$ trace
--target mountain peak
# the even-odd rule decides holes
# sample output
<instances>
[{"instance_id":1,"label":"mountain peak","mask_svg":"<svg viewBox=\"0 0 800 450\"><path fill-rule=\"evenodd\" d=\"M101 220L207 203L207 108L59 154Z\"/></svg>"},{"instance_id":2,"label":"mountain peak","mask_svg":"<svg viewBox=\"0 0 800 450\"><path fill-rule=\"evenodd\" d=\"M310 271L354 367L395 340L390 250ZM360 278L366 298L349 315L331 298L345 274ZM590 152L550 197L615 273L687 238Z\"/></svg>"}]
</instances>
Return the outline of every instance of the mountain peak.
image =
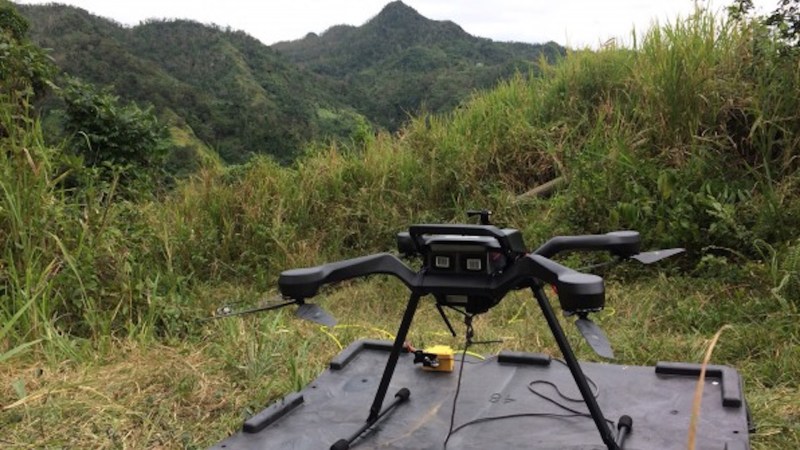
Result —
<instances>
[{"instance_id":1,"label":"mountain peak","mask_svg":"<svg viewBox=\"0 0 800 450\"><path fill-rule=\"evenodd\" d=\"M404 48L422 43L430 44L438 41L468 39L472 38L457 25L452 22L431 20L422 15L413 8L398 0L389 3L374 17L358 29L360 33L389 42L392 48Z\"/></svg>"},{"instance_id":2,"label":"mountain peak","mask_svg":"<svg viewBox=\"0 0 800 450\"><path fill-rule=\"evenodd\" d=\"M401 0L396 0L389 3L387 3L379 14L390 13L396 13L409 14L420 15L416 10L402 2Z\"/></svg>"},{"instance_id":3,"label":"mountain peak","mask_svg":"<svg viewBox=\"0 0 800 450\"><path fill-rule=\"evenodd\" d=\"M394 23L398 22L413 20L425 19L424 17L411 7L399 0L396 0L385 5L379 14L372 19L373 21L388 22Z\"/></svg>"}]
</instances>

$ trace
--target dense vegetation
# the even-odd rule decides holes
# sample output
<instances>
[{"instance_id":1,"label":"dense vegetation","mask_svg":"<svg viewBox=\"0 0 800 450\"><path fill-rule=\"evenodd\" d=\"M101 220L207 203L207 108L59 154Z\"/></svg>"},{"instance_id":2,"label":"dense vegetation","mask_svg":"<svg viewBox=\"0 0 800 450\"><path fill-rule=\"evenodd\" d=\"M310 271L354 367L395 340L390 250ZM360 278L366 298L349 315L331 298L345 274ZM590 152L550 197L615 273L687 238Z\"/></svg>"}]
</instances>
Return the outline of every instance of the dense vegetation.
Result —
<instances>
[{"instance_id":1,"label":"dense vegetation","mask_svg":"<svg viewBox=\"0 0 800 450\"><path fill-rule=\"evenodd\" d=\"M317 77L299 69L268 47L242 32L227 30L183 20L148 22L130 29L77 8L62 5L20 6L31 23L31 37L38 45L49 49L58 66L65 72L100 86L111 86L116 94L125 100L154 105L162 119L182 135L196 136L203 143L189 142L192 146L209 145L227 162L243 162L253 153L270 154L283 161L294 159L308 141L318 137L349 139L369 129L368 121L337 99L333 89ZM44 111L59 110L61 104L44 104Z\"/></svg>"},{"instance_id":2,"label":"dense vegetation","mask_svg":"<svg viewBox=\"0 0 800 450\"><path fill-rule=\"evenodd\" d=\"M501 79L506 79L518 72L529 73L541 57L551 62L564 53L564 49L553 42L542 45L497 42L487 39L471 36L454 23L429 20L400 1L392 1L379 14L361 27L337 25L320 35L311 33L301 40L278 43L272 46L301 66L341 84L348 102L373 121L390 130L396 130L412 116L423 110L433 113L452 111L471 91L492 87Z\"/></svg>"},{"instance_id":3,"label":"dense vegetation","mask_svg":"<svg viewBox=\"0 0 800 450\"><path fill-rule=\"evenodd\" d=\"M631 49L573 52L556 64L541 66L541 77L517 76L465 102L463 107L447 115L420 115L395 135L380 133L357 151L322 145L286 167L265 156L228 169L210 165L165 193L137 185L118 195L134 164L109 159L99 167L72 142L48 143L33 105L53 75L42 52L25 37L26 24L7 1L0 1L0 69L0 251L0 422L3 445L43 447L184 447L209 445L234 430L245 415L313 378L340 346L360 337L385 337L400 315L400 286L378 279L333 288L320 298L347 326L321 330L280 314L219 322L198 322L219 303L257 298L270 291L280 270L392 247L394 233L413 221L461 221L466 208L489 206L499 222L522 229L529 246L557 233L600 232L621 228L640 229L648 246L687 246L691 254L659 275L653 272L607 273L610 312L600 316L624 364L651 364L657 360L699 360L706 340L725 323L733 325L714 353L714 362L740 368L758 429L752 440L756 449L800 447L800 335L797 324L800 301L800 173L798 169L800 74L796 51L757 20L726 21L705 13L650 31ZM480 336L504 339L503 348L557 352L534 307L514 296L476 322ZM441 328L431 308L422 310L411 332L416 342L462 344L436 333ZM518 200L519 193L561 175L568 181L549 199ZM89 91L90 97L114 111L146 115L146 110L129 109L101 92ZM581 347L580 358L593 357Z\"/></svg>"},{"instance_id":4,"label":"dense vegetation","mask_svg":"<svg viewBox=\"0 0 800 450\"><path fill-rule=\"evenodd\" d=\"M551 60L564 52L556 43L543 46L517 43L498 43L470 36L454 24L430 21L400 2L393 3L362 27L335 27L322 36L276 45L280 53L242 32L182 20L150 21L130 29L77 8L61 5L19 6L31 23L31 39L51 52L61 70L102 87L109 86L123 99L154 105L162 120L174 129L173 134L196 136L189 147L211 146L227 163L242 163L253 154L269 154L286 163L296 157L313 140L334 140L342 144L362 144L378 126L394 131L414 113L424 108L436 112L449 111L478 88L487 88L519 71L527 72L541 55ZM43 110L59 110L60 104L50 102ZM301 67L282 56L283 51Z\"/></svg>"}]
</instances>

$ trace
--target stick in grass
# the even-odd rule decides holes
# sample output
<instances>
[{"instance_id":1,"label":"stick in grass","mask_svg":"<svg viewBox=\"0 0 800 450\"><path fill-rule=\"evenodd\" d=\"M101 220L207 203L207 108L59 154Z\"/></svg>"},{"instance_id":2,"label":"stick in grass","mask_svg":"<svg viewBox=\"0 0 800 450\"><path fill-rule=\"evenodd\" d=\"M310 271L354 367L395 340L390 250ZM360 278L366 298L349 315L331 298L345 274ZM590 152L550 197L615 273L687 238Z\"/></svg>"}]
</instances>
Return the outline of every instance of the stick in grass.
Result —
<instances>
[{"instance_id":1,"label":"stick in grass","mask_svg":"<svg viewBox=\"0 0 800 450\"><path fill-rule=\"evenodd\" d=\"M688 450L695 450L697 424L699 417L705 378L706 369L718 340L724 330L732 327L729 325L723 325L716 333L713 337L706 351L697 383L694 396L688 436Z\"/></svg>"}]
</instances>

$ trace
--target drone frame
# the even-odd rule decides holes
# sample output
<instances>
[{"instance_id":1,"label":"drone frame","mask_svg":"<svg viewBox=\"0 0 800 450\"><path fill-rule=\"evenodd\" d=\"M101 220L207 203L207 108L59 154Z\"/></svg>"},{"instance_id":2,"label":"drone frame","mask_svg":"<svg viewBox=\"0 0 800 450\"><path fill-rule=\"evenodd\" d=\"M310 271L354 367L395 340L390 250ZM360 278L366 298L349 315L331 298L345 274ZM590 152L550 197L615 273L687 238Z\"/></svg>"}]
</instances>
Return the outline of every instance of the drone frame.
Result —
<instances>
[{"instance_id":1,"label":"drone frame","mask_svg":"<svg viewBox=\"0 0 800 450\"><path fill-rule=\"evenodd\" d=\"M620 231L599 235L565 236L553 238L532 253L525 253L521 235L515 230L498 228L485 223L481 225L449 225L435 224L413 225L408 232L398 234L398 246L400 251L410 256L425 256L429 253L427 236L452 236L487 237L496 239L500 249L510 261L499 273L477 276L453 275L429 272L425 266L417 273L392 254L382 253L306 268L288 270L281 273L278 282L282 296L301 302L317 294L323 285L374 274L387 274L398 278L411 292L377 391L370 408L366 424L349 438L337 441L331 448L337 450L348 449L351 443L395 406L408 398L407 392L382 411L382 406L406 338L421 298L427 295L434 295L441 314L441 305L447 306L447 296L472 296L478 300L473 305L474 313L484 312L498 303L512 290L530 288L543 314L606 447L611 450L621 449L624 438L631 427L631 417L622 416L616 437L593 395L585 376L543 289L546 283L555 287L563 310L567 313L577 313L584 320L587 313L601 310L604 304L604 283L601 277L576 271L549 259L557 253L572 250L606 251L622 259L633 258L639 254L640 240L638 231Z\"/></svg>"}]
</instances>

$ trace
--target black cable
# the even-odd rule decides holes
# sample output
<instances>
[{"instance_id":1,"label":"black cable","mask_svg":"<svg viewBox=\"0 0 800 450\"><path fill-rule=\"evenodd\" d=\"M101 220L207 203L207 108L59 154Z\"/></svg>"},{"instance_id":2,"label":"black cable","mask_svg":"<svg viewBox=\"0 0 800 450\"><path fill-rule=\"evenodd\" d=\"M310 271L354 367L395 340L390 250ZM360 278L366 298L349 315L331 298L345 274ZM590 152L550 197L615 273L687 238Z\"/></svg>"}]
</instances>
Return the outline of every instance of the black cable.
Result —
<instances>
[{"instance_id":1,"label":"black cable","mask_svg":"<svg viewBox=\"0 0 800 450\"><path fill-rule=\"evenodd\" d=\"M465 321L470 315L467 312L457 308L457 307L450 305L445 305L445 307L446 307L453 310L460 314L461 314L465 317Z\"/></svg>"},{"instance_id":2,"label":"black cable","mask_svg":"<svg viewBox=\"0 0 800 450\"><path fill-rule=\"evenodd\" d=\"M464 363L468 349L472 341L471 339L473 334L472 325L472 315L466 315L465 319L465 323L467 327L465 343L464 349L462 353L461 363L458 376L456 389L451 410L450 423L448 433L444 442L443 447L445 449L450 438L454 432L453 431L457 400L459 395L462 381L463 370L465 365Z\"/></svg>"},{"instance_id":3,"label":"black cable","mask_svg":"<svg viewBox=\"0 0 800 450\"><path fill-rule=\"evenodd\" d=\"M469 421L454 428L457 401L459 396L462 383L463 371L466 360L466 355L469 347L474 343L472 339L474 332L472 325L472 319L474 315L467 314L455 308L451 308L465 315L465 323L467 327L465 343L461 358L461 363L452 405L449 429L442 448L446 449L448 443L453 434L466 427L477 424L490 421L524 417L545 417L562 418L581 417L592 418L591 414L574 409L536 390L533 386L537 384L546 384L554 388L559 397L567 401L579 403L585 403L582 398L573 398L563 393L556 384L546 380L532 380L527 387L530 392L537 396L570 413L571 414L543 413L522 413L480 418ZM592 394L594 398L599 398L599 387L590 377L586 376L587 382L592 386L594 391ZM615 422L608 419L604 420L612 426L615 426ZM564 361L554 358L556 362L566 366Z\"/></svg>"},{"instance_id":4,"label":"black cable","mask_svg":"<svg viewBox=\"0 0 800 450\"><path fill-rule=\"evenodd\" d=\"M532 381L527 385L530 392L562 409L569 412L571 414L545 413L521 413L498 416L492 416L480 418L472 420L453 428L455 412L455 398L457 398L461 383L461 370L463 370L463 363L462 363L456 390L451 418L450 429L444 444L445 449L451 436L457 432L469 426L491 421L515 418L530 417L568 418L579 417L592 418L591 414L574 409L536 390L531 386L539 383L549 385L554 388L557 394L564 400L579 403L584 403L583 398L575 398L567 396L560 390L556 384L545 380L536 380ZM587 382L594 388L593 397L599 398L599 387L592 379L587 376ZM617 424L613 421L606 419L604 420L613 427ZM554 360L566 366L564 361L554 358Z\"/></svg>"},{"instance_id":5,"label":"black cable","mask_svg":"<svg viewBox=\"0 0 800 450\"><path fill-rule=\"evenodd\" d=\"M513 414L498 416L492 416L475 419L467 422L455 428L452 432L454 434L462 429L472 425L491 421L509 419L513 418L532 417L566 418L580 417L589 416L586 414L569 414L547 413L517 413Z\"/></svg>"},{"instance_id":6,"label":"black cable","mask_svg":"<svg viewBox=\"0 0 800 450\"><path fill-rule=\"evenodd\" d=\"M573 402L580 403L586 403L582 397L578 398L570 397L562 393L556 384L545 380L534 380L528 384L528 389L536 395L552 401L551 399L538 392L533 391L530 385L537 384L547 384L554 388L556 392L562 399ZM586 376L584 377L592 387L594 391L592 395L596 400L599 396L599 387L590 377ZM560 363L565 366L567 366L565 362L559 359L554 358L553 360Z\"/></svg>"},{"instance_id":7,"label":"black cable","mask_svg":"<svg viewBox=\"0 0 800 450\"><path fill-rule=\"evenodd\" d=\"M462 424L454 429L452 429L452 424L445 444L445 448L450 437L457 432L469 426L491 421L516 418L531 417L568 418L581 417L592 418L591 414L578 411L559 403L555 400L537 392L531 389L529 384L529 390L536 395L545 399L570 412L570 414L546 413L519 413L500 416L492 416L475 419ZM604 419L614 428L615 422L607 419ZM565 399L572 400L567 397L562 395Z\"/></svg>"},{"instance_id":8,"label":"black cable","mask_svg":"<svg viewBox=\"0 0 800 450\"><path fill-rule=\"evenodd\" d=\"M549 381L543 380L534 380L529 383L527 387L530 392L539 397L564 410L577 415L588 417L592 417L591 414L571 408L555 399L544 394L534 389L532 385L539 384L547 384L554 388L558 396L565 400L578 403L586 403L582 398L573 398L568 396L561 392L557 385ZM595 392L592 394L595 399L599 397L599 387L590 377L585 376L587 382L593 386ZM615 422L605 418L606 422L613 426L615 425ZM566 366L565 362L555 358L554 360Z\"/></svg>"},{"instance_id":9,"label":"black cable","mask_svg":"<svg viewBox=\"0 0 800 450\"><path fill-rule=\"evenodd\" d=\"M538 383L548 384L554 387L561 397L568 401L583 402L583 400L572 399L563 395L554 384L548 381L540 380L535 380L528 384L528 390L535 395L543 399L564 410L577 415L588 417L592 417L591 414L574 409L562 403L535 390L531 385ZM605 419L609 424L613 426L614 422L608 419Z\"/></svg>"}]
</instances>

